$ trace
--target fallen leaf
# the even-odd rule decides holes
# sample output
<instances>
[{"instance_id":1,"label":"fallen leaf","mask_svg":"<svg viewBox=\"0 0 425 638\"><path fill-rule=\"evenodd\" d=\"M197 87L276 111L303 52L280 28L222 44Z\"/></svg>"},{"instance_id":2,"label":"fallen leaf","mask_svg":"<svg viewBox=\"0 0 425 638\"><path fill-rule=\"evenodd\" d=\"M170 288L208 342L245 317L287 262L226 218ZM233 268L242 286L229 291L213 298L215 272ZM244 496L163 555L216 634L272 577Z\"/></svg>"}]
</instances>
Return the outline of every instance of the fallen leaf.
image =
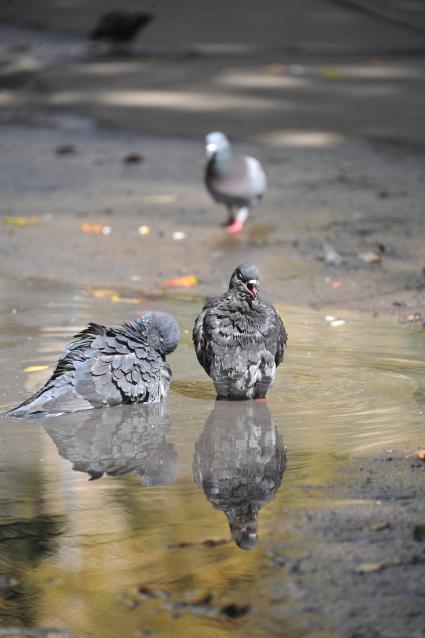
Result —
<instances>
[{"instance_id":1,"label":"fallen leaf","mask_svg":"<svg viewBox=\"0 0 425 638\"><path fill-rule=\"evenodd\" d=\"M111 296L110 300L114 303L119 303L136 304L140 303L140 299L132 297L123 297L117 294L115 294Z\"/></svg>"},{"instance_id":2,"label":"fallen leaf","mask_svg":"<svg viewBox=\"0 0 425 638\"><path fill-rule=\"evenodd\" d=\"M374 562L366 563L362 563L356 568L356 572L362 574L366 573L370 573L380 571L387 568L400 565L400 560L396 559L391 561L379 563L372 563Z\"/></svg>"},{"instance_id":3,"label":"fallen leaf","mask_svg":"<svg viewBox=\"0 0 425 638\"><path fill-rule=\"evenodd\" d=\"M414 313L407 316L407 321L415 323L419 323L422 321L422 317L421 313L417 312Z\"/></svg>"},{"instance_id":4,"label":"fallen leaf","mask_svg":"<svg viewBox=\"0 0 425 638\"><path fill-rule=\"evenodd\" d=\"M423 450L419 450L416 455L417 455L418 458L422 460L425 460L425 449L421 449Z\"/></svg>"},{"instance_id":5,"label":"fallen leaf","mask_svg":"<svg viewBox=\"0 0 425 638\"><path fill-rule=\"evenodd\" d=\"M274 63L265 66L265 71L268 73L272 75L278 76L285 75L287 71L286 67L282 64L278 63Z\"/></svg>"},{"instance_id":6,"label":"fallen leaf","mask_svg":"<svg viewBox=\"0 0 425 638\"><path fill-rule=\"evenodd\" d=\"M176 203L177 199L176 195L172 194L164 194L160 195L149 195L142 197L142 202L148 204L167 204Z\"/></svg>"},{"instance_id":7,"label":"fallen leaf","mask_svg":"<svg viewBox=\"0 0 425 638\"><path fill-rule=\"evenodd\" d=\"M28 373L38 372L44 370L48 369L50 367L47 365L33 365L25 368L24 368L23 372Z\"/></svg>"},{"instance_id":8,"label":"fallen leaf","mask_svg":"<svg viewBox=\"0 0 425 638\"><path fill-rule=\"evenodd\" d=\"M94 287L89 289L90 294L97 299L106 299L110 300L113 296L119 295L118 294L115 290L111 289L103 288L94 288Z\"/></svg>"},{"instance_id":9,"label":"fallen leaf","mask_svg":"<svg viewBox=\"0 0 425 638\"><path fill-rule=\"evenodd\" d=\"M321 76L324 78L329 80L333 80L337 79L341 77L341 72L339 69L333 68L328 68L323 70L322 69Z\"/></svg>"},{"instance_id":10,"label":"fallen leaf","mask_svg":"<svg viewBox=\"0 0 425 638\"><path fill-rule=\"evenodd\" d=\"M178 287L189 288L193 287L199 284L199 279L195 276L191 275L187 275L181 277L168 280L165 283L166 286Z\"/></svg>"},{"instance_id":11,"label":"fallen leaf","mask_svg":"<svg viewBox=\"0 0 425 638\"><path fill-rule=\"evenodd\" d=\"M383 262L381 256L371 251L366 251L368 252L361 253L359 254L359 258L363 261L367 263L379 263Z\"/></svg>"},{"instance_id":12,"label":"fallen leaf","mask_svg":"<svg viewBox=\"0 0 425 638\"><path fill-rule=\"evenodd\" d=\"M379 571L384 567L381 563L362 563L356 568L356 572L361 573L367 573Z\"/></svg>"},{"instance_id":13,"label":"fallen leaf","mask_svg":"<svg viewBox=\"0 0 425 638\"><path fill-rule=\"evenodd\" d=\"M97 223L83 223L80 228L82 232L86 233L99 234L109 235L112 231L111 227L109 226Z\"/></svg>"},{"instance_id":14,"label":"fallen leaf","mask_svg":"<svg viewBox=\"0 0 425 638\"><path fill-rule=\"evenodd\" d=\"M390 523L386 521L382 521L374 524L371 528L372 531L382 531L391 527Z\"/></svg>"},{"instance_id":15,"label":"fallen leaf","mask_svg":"<svg viewBox=\"0 0 425 638\"><path fill-rule=\"evenodd\" d=\"M20 227L31 225L35 225L40 223L41 219L39 216L32 216L26 217L16 216L6 216L2 218L5 225L19 226Z\"/></svg>"}]
</instances>

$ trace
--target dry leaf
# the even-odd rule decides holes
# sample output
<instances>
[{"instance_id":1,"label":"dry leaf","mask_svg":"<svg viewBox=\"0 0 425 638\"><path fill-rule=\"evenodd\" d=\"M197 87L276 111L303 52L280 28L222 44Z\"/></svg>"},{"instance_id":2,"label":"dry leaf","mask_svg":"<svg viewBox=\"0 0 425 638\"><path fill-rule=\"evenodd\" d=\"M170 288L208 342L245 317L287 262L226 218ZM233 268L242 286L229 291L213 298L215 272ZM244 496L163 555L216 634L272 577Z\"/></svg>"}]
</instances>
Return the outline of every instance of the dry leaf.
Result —
<instances>
[{"instance_id":1,"label":"dry leaf","mask_svg":"<svg viewBox=\"0 0 425 638\"><path fill-rule=\"evenodd\" d=\"M115 294L110 297L110 300L114 303L122 303L135 304L140 303L140 299L132 297L122 297L117 294Z\"/></svg>"},{"instance_id":2,"label":"dry leaf","mask_svg":"<svg viewBox=\"0 0 425 638\"><path fill-rule=\"evenodd\" d=\"M25 368L24 368L23 372L28 373L38 372L44 370L48 369L50 367L47 365L33 365Z\"/></svg>"},{"instance_id":3,"label":"dry leaf","mask_svg":"<svg viewBox=\"0 0 425 638\"><path fill-rule=\"evenodd\" d=\"M425 449L424 449L417 451L417 457L422 460L425 460Z\"/></svg>"},{"instance_id":4,"label":"dry leaf","mask_svg":"<svg viewBox=\"0 0 425 638\"><path fill-rule=\"evenodd\" d=\"M147 195L142 198L142 202L146 204L169 204L177 202L177 196L173 194L162 194L160 195Z\"/></svg>"},{"instance_id":5,"label":"dry leaf","mask_svg":"<svg viewBox=\"0 0 425 638\"><path fill-rule=\"evenodd\" d=\"M376 572L386 568L400 565L400 560L394 558L394 560L381 563L372 563L374 562L366 563L362 563L356 568L356 572L361 574L368 573Z\"/></svg>"},{"instance_id":6,"label":"dry leaf","mask_svg":"<svg viewBox=\"0 0 425 638\"><path fill-rule=\"evenodd\" d=\"M371 530L374 531L381 531L390 528L390 523L386 521L382 521L372 525Z\"/></svg>"},{"instance_id":7,"label":"dry leaf","mask_svg":"<svg viewBox=\"0 0 425 638\"><path fill-rule=\"evenodd\" d=\"M273 63L265 66L265 71L270 74L273 75L278 76L285 75L287 71L286 67L282 64L278 63Z\"/></svg>"},{"instance_id":8,"label":"dry leaf","mask_svg":"<svg viewBox=\"0 0 425 638\"><path fill-rule=\"evenodd\" d=\"M199 279L195 276L191 275L188 275L168 280L165 283L166 286L189 288L193 287L199 284Z\"/></svg>"},{"instance_id":9,"label":"dry leaf","mask_svg":"<svg viewBox=\"0 0 425 638\"><path fill-rule=\"evenodd\" d=\"M105 225L97 223L83 223L80 228L82 232L87 233L98 234L102 234L106 235L110 234L112 230L110 226Z\"/></svg>"},{"instance_id":10,"label":"dry leaf","mask_svg":"<svg viewBox=\"0 0 425 638\"><path fill-rule=\"evenodd\" d=\"M366 251L368 252L361 253L359 254L359 258L363 261L367 263L379 263L383 262L381 256L371 251Z\"/></svg>"},{"instance_id":11,"label":"dry leaf","mask_svg":"<svg viewBox=\"0 0 425 638\"><path fill-rule=\"evenodd\" d=\"M337 79L341 77L341 72L339 69L333 68L326 68L328 69L324 69L321 73L321 76L326 79L331 80Z\"/></svg>"},{"instance_id":12,"label":"dry leaf","mask_svg":"<svg viewBox=\"0 0 425 638\"><path fill-rule=\"evenodd\" d=\"M5 225L19 226L20 227L31 225L35 225L40 223L41 219L39 216L32 216L26 217L16 216L6 216L2 218Z\"/></svg>"}]
</instances>

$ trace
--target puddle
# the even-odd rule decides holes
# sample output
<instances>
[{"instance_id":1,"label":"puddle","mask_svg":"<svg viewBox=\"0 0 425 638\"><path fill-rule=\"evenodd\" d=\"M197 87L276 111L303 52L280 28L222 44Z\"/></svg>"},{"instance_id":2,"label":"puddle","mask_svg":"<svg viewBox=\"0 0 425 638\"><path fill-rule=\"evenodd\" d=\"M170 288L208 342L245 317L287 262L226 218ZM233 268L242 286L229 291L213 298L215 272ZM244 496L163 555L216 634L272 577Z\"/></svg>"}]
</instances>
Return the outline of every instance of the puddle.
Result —
<instances>
[{"instance_id":1,"label":"puddle","mask_svg":"<svg viewBox=\"0 0 425 638\"><path fill-rule=\"evenodd\" d=\"M23 372L29 366L52 366L67 340L90 320L113 325L153 307L173 313L182 325L182 345L169 359L176 376L166 406L128 406L30 422L3 418L0 424L0 625L54 628L65 628L77 637L157 636L220 638L226 636L301 636L291 620L281 621L267 583L279 568L270 560L271 538L291 534L291 515L303 498L302 484L326 481L336 475L340 461L353 453L400 443L417 446L423 433L424 383L423 330L345 312L340 315L347 323L334 328L325 321L325 313L299 308L281 308L289 334L289 350L267 403L215 404L212 385L194 358L190 331L200 303L167 298L128 305L94 297L86 292L43 282L10 282L0 279L2 306L0 310L0 402L2 411L24 398L46 379L49 371Z\"/></svg>"}]
</instances>

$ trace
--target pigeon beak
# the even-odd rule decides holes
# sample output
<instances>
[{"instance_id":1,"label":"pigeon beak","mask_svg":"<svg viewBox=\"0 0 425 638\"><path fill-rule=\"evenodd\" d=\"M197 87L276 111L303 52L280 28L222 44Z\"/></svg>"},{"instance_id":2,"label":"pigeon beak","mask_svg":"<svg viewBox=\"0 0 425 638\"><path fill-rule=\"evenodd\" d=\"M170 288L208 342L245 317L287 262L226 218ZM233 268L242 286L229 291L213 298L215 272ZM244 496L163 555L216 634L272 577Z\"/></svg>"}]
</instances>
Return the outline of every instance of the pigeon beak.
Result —
<instances>
[{"instance_id":1,"label":"pigeon beak","mask_svg":"<svg viewBox=\"0 0 425 638\"><path fill-rule=\"evenodd\" d=\"M253 298L255 298L258 292L258 280L249 280L247 283L247 287L249 291Z\"/></svg>"}]
</instances>

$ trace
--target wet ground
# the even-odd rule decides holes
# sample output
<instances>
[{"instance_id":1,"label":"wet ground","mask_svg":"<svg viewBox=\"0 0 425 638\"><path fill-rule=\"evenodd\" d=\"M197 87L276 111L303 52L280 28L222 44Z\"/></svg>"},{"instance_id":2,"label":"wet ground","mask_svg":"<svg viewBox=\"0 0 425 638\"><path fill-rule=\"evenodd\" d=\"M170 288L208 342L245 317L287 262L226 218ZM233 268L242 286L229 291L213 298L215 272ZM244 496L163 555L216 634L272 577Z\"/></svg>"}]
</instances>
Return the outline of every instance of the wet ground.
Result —
<instances>
[{"instance_id":1,"label":"wet ground","mask_svg":"<svg viewBox=\"0 0 425 638\"><path fill-rule=\"evenodd\" d=\"M0 430L0 636L203 636L278 636L320 638L424 638L425 553L424 463L415 454L424 446L424 246L423 3L374 2L373 13L363 0L343 2L262 3L224 4L156 3L157 18L129 56L91 49L84 38L99 12L100 3L34 1L24 9L16 2L3 4L0 50L0 298L0 410L7 410L42 384L68 339L90 320L113 325L153 307L175 313L182 328L182 346L169 358L176 376L165 407L120 408L31 422L2 419ZM244 260L261 265L262 291L282 312L290 335L288 355L266 404L215 404L211 383L197 363L189 340L193 321L205 297L224 290L233 267ZM246 151L263 160L271 188L241 237L227 237L220 226L225 213L208 198L202 183L204 133L223 128ZM190 275L191 289L169 286L168 279Z\"/></svg>"},{"instance_id":2,"label":"wet ground","mask_svg":"<svg viewBox=\"0 0 425 638\"><path fill-rule=\"evenodd\" d=\"M200 303L164 297L131 305L97 298L90 289L59 285L36 279L20 284L2 278L1 347L2 410L12 406L45 381L63 343L90 319L112 324L154 307L174 313L182 328L182 346L169 358L176 375L166 406L121 407L29 422L5 419L1 426L0 493L1 622L7 626L55 627L60 635L91 636L139 635L182 636L282 636L282 627L288 636L349 635L325 610L342 581L338 565L348 559L345 587L351 579L376 579L387 568L415 579L415 595L399 608L398 621L415 629L424 610L417 594L424 575L422 545L413 540L414 529L423 519L405 516L414 496L404 477L390 492L392 463L367 462L379 448L406 447L411 455L423 433L424 393L424 364L420 352L423 335L417 328L342 310L337 318L347 323L335 326L322 312L296 307L279 307L291 336L288 355L266 402L215 403L211 382L195 362L189 334ZM413 481L419 495L425 469L419 460ZM319 599L315 582L320 574L330 582ZM381 614L389 614L391 598L382 593ZM403 530L396 523L400 514L392 512L400 497ZM365 563L384 564L374 568L359 577ZM391 539L404 549L394 558ZM353 456L362 456L363 469L349 460ZM332 557L321 559L325 544ZM376 478L386 476L377 490ZM376 532L372 526L389 522ZM352 479L357 494L349 492ZM339 491L328 487L338 481ZM359 475L366 485L359 489ZM398 463L417 463L401 458Z\"/></svg>"}]
</instances>

